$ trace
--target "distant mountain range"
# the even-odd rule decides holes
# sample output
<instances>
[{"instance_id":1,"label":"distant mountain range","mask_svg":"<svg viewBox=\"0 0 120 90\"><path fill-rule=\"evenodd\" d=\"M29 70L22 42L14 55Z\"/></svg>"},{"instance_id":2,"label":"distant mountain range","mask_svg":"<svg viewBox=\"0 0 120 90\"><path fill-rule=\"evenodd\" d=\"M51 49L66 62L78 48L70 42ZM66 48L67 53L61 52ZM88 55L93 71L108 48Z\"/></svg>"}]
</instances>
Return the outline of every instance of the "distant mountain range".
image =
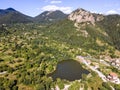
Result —
<instances>
[{"instance_id":1,"label":"distant mountain range","mask_svg":"<svg viewBox=\"0 0 120 90\"><path fill-rule=\"evenodd\" d=\"M25 15L20 12L15 10L16 9L10 8L4 10L2 9L0 9L0 24L3 24L6 23L4 24L8 23L6 24L13 23L23 23L32 22L33 18L29 16Z\"/></svg>"},{"instance_id":2,"label":"distant mountain range","mask_svg":"<svg viewBox=\"0 0 120 90\"><path fill-rule=\"evenodd\" d=\"M67 17L67 15L62 12L58 10L54 11L46 11L35 17L32 17L25 15L18 11L12 8L10 8L6 9L2 10L4 9L0 9L0 24L4 24L8 23L6 24L13 23L24 23L33 22L42 23L46 23L58 21L63 19Z\"/></svg>"},{"instance_id":3,"label":"distant mountain range","mask_svg":"<svg viewBox=\"0 0 120 90\"><path fill-rule=\"evenodd\" d=\"M68 15L59 10L53 11L45 11L37 16L35 17L31 17L21 13L21 12L18 11L12 8L8 8L6 9L0 9L0 24L4 24L8 23L6 24L13 23L27 23L32 22L43 23L47 23L54 22L68 18L73 21L80 22L78 23L82 22L80 23L85 22L89 22L93 24L97 21L99 21L105 17L107 17L101 14L98 14L92 13L81 8L74 11L70 14ZM78 16L80 17L76 17L76 14L80 15ZM113 16L112 14L111 16ZM73 17L74 15L74 19Z\"/></svg>"}]
</instances>

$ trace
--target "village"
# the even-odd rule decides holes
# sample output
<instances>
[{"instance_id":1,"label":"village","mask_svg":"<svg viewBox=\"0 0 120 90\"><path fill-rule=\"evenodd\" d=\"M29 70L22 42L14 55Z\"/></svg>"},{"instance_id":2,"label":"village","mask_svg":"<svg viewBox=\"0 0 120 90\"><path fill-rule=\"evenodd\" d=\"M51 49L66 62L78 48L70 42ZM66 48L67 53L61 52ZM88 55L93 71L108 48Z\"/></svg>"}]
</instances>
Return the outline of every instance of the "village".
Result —
<instances>
[{"instance_id":1,"label":"village","mask_svg":"<svg viewBox=\"0 0 120 90\"><path fill-rule=\"evenodd\" d=\"M88 59L88 58L80 56L77 56L76 59L81 63L85 64L88 68L97 73L100 78L105 82L110 82L116 84L120 84L120 78L117 73L113 72L109 72L108 74L104 74L104 73L100 71L101 66L100 68L100 64L104 64L105 66L110 67L111 65L116 68L119 69L120 69L119 65L120 67L120 59L117 59L111 60L108 62L104 61L106 60L101 60L98 62L94 60L93 61Z\"/></svg>"},{"instance_id":2,"label":"village","mask_svg":"<svg viewBox=\"0 0 120 90\"><path fill-rule=\"evenodd\" d=\"M114 59L113 58L110 62L110 64L119 70L120 70L120 58L116 59L118 58Z\"/></svg>"}]
</instances>

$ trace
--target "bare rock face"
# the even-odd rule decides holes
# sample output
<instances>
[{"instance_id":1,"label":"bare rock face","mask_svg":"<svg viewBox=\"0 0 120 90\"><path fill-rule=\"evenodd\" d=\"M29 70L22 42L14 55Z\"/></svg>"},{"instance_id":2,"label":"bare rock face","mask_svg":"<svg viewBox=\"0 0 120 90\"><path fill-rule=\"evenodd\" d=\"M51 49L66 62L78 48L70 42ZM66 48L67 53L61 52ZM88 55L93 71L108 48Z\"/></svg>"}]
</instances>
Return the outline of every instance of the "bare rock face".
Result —
<instances>
[{"instance_id":1,"label":"bare rock face","mask_svg":"<svg viewBox=\"0 0 120 90\"><path fill-rule=\"evenodd\" d=\"M75 21L75 23L84 23L85 22L89 24L95 25L95 22L98 21L99 21L103 19L103 16L99 14L94 14L90 12L80 8L81 9L78 9L72 12L68 17L69 20Z\"/></svg>"}]
</instances>

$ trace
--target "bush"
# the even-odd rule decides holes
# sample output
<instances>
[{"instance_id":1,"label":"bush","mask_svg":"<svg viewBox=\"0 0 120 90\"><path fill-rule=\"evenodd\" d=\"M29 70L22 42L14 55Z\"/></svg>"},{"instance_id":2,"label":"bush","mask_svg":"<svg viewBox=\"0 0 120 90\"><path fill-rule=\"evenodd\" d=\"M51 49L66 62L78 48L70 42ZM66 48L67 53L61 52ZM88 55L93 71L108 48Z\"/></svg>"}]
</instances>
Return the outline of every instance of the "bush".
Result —
<instances>
[{"instance_id":1,"label":"bush","mask_svg":"<svg viewBox=\"0 0 120 90\"><path fill-rule=\"evenodd\" d=\"M100 90L107 90L109 89L105 89L107 88L101 86L99 89Z\"/></svg>"},{"instance_id":2,"label":"bush","mask_svg":"<svg viewBox=\"0 0 120 90\"><path fill-rule=\"evenodd\" d=\"M36 86L36 90L45 90L45 86L41 84L37 84Z\"/></svg>"},{"instance_id":3,"label":"bush","mask_svg":"<svg viewBox=\"0 0 120 90\"><path fill-rule=\"evenodd\" d=\"M14 90L18 90L18 86L15 86L11 89Z\"/></svg>"},{"instance_id":4,"label":"bush","mask_svg":"<svg viewBox=\"0 0 120 90\"><path fill-rule=\"evenodd\" d=\"M1 57L0 60L0 62L3 62L4 61Z\"/></svg>"},{"instance_id":5,"label":"bush","mask_svg":"<svg viewBox=\"0 0 120 90\"><path fill-rule=\"evenodd\" d=\"M115 84L114 86L115 90L120 90L120 85Z\"/></svg>"},{"instance_id":6,"label":"bush","mask_svg":"<svg viewBox=\"0 0 120 90\"><path fill-rule=\"evenodd\" d=\"M108 90L112 90L112 89L108 83L104 82L103 81L102 86Z\"/></svg>"},{"instance_id":7,"label":"bush","mask_svg":"<svg viewBox=\"0 0 120 90\"><path fill-rule=\"evenodd\" d=\"M11 80L10 82L9 80L8 87L10 88L14 88L12 87L16 86L17 82L17 80Z\"/></svg>"},{"instance_id":8,"label":"bush","mask_svg":"<svg viewBox=\"0 0 120 90\"><path fill-rule=\"evenodd\" d=\"M57 84L61 90L62 89L64 88L64 85L62 81L60 81L62 80L58 78L57 80Z\"/></svg>"}]
</instances>

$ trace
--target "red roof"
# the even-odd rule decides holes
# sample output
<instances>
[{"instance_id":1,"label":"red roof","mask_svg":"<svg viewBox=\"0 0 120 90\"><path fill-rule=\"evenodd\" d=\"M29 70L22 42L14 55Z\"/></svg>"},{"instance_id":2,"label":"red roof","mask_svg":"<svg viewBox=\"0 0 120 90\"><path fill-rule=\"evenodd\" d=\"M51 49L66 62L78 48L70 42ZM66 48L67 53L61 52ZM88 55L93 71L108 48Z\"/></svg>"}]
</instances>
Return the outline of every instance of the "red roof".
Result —
<instances>
[{"instance_id":1,"label":"red roof","mask_svg":"<svg viewBox=\"0 0 120 90\"><path fill-rule=\"evenodd\" d=\"M118 76L116 73L112 72L108 75L115 77L119 77Z\"/></svg>"}]
</instances>

